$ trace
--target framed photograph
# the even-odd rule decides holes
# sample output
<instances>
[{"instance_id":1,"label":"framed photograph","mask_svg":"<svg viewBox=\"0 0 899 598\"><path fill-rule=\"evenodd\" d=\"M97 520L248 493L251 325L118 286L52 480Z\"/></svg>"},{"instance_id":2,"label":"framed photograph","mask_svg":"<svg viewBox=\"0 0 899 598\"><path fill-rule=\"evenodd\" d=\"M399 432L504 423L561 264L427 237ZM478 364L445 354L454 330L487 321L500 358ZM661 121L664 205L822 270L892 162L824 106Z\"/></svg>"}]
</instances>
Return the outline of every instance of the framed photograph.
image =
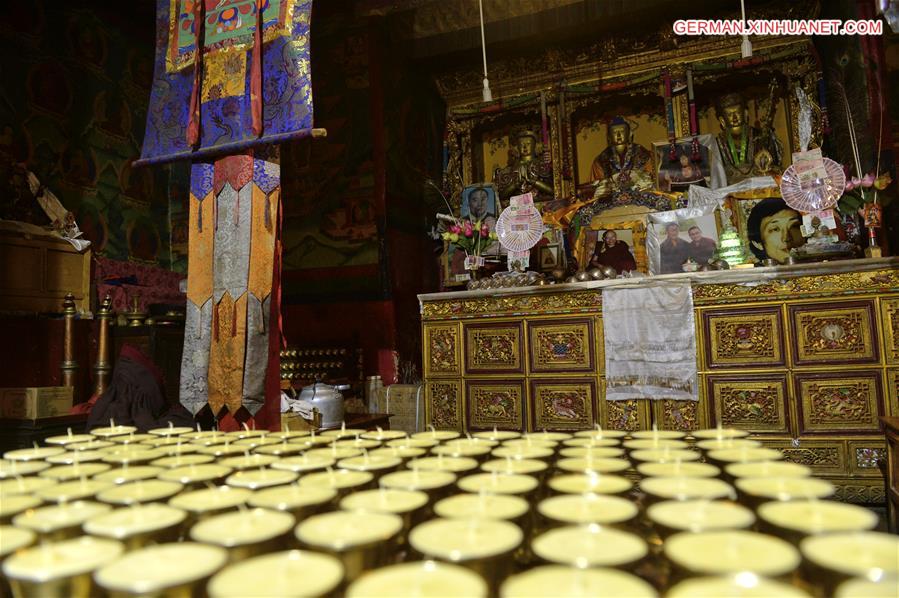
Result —
<instances>
[{"instance_id":1,"label":"framed photograph","mask_svg":"<svg viewBox=\"0 0 899 598\"><path fill-rule=\"evenodd\" d=\"M671 159L670 145L668 141L653 142L653 154L655 165L657 190L670 193L684 193L692 184L713 189L726 185L726 179L715 138L712 134L698 135L698 155L694 155L693 137L686 137L675 140L676 151L674 160Z\"/></svg>"},{"instance_id":2,"label":"framed photograph","mask_svg":"<svg viewBox=\"0 0 899 598\"><path fill-rule=\"evenodd\" d=\"M479 183L463 188L460 212L461 218L475 221L486 220L491 231L494 230L496 218L499 214L499 208L495 186L491 183Z\"/></svg>"},{"instance_id":3,"label":"framed photograph","mask_svg":"<svg viewBox=\"0 0 899 598\"><path fill-rule=\"evenodd\" d=\"M558 244L549 244L545 245L539 246L539 253L538 257L539 261L539 269L543 272L549 272L558 267L562 267L563 265L561 257L561 246Z\"/></svg>"},{"instance_id":4,"label":"framed photograph","mask_svg":"<svg viewBox=\"0 0 899 598\"><path fill-rule=\"evenodd\" d=\"M720 229L718 206L703 206L650 214L647 235L647 252L649 260L649 269L652 274L672 274L691 270L709 262L717 254ZM685 270L685 264L696 264L689 267Z\"/></svg>"},{"instance_id":5,"label":"framed photograph","mask_svg":"<svg viewBox=\"0 0 899 598\"><path fill-rule=\"evenodd\" d=\"M726 208L734 225L740 236L747 256L756 262L771 258L779 264L784 264L792 249L804 245L807 239L803 235L802 230L803 218L800 212L789 207L779 194L776 188L771 188L767 197L759 197L759 193L745 194L731 194L725 201Z\"/></svg>"},{"instance_id":6,"label":"framed photograph","mask_svg":"<svg viewBox=\"0 0 899 598\"><path fill-rule=\"evenodd\" d=\"M646 250L646 225L644 220L612 221L606 221L594 219L591 223L589 228L582 233L584 235L583 252L579 262L585 264L586 269L592 268L591 261L595 261L601 266L610 265L620 272L628 269L622 261L630 261L627 255L622 256L617 254L623 254L622 250L626 250L636 265L636 272L648 273L648 262ZM609 246L618 248L610 251Z\"/></svg>"},{"instance_id":7,"label":"framed photograph","mask_svg":"<svg viewBox=\"0 0 899 598\"><path fill-rule=\"evenodd\" d=\"M442 274L442 285L444 289L458 287L464 287L470 279L470 273L465 267L465 252L449 242L444 242L444 250L441 256L440 263L440 267Z\"/></svg>"}]
</instances>

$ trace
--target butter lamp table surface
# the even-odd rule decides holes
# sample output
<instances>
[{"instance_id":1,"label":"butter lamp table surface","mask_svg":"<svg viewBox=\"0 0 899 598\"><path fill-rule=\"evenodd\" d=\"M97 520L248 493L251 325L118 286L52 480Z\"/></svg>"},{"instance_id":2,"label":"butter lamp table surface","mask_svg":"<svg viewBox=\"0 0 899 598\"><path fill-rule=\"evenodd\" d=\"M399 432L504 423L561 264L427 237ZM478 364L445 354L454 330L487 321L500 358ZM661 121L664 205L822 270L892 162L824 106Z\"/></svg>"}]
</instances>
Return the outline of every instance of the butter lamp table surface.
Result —
<instances>
[{"instance_id":1,"label":"butter lamp table surface","mask_svg":"<svg viewBox=\"0 0 899 598\"><path fill-rule=\"evenodd\" d=\"M34 442L42 442L48 436L65 435L70 427L75 434L84 430L87 420L87 414L77 414L33 420L23 419L0 419L0 453L19 448L33 447Z\"/></svg>"}]
</instances>

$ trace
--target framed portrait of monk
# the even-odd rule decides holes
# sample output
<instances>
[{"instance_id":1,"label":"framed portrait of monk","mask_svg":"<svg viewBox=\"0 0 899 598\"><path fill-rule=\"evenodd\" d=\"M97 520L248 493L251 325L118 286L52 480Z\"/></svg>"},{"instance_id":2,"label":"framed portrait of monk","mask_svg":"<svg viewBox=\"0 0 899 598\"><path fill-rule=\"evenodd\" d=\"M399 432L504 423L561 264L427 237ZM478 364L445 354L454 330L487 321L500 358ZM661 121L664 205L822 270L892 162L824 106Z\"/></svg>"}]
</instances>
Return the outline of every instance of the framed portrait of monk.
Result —
<instances>
[{"instance_id":1,"label":"framed portrait of monk","mask_svg":"<svg viewBox=\"0 0 899 598\"><path fill-rule=\"evenodd\" d=\"M627 271L636 271L644 274L648 272L648 262L646 250L646 225L642 219L622 221L594 219L584 233L583 254L578 262L585 264L586 269L597 267L610 266L620 273Z\"/></svg>"}]
</instances>

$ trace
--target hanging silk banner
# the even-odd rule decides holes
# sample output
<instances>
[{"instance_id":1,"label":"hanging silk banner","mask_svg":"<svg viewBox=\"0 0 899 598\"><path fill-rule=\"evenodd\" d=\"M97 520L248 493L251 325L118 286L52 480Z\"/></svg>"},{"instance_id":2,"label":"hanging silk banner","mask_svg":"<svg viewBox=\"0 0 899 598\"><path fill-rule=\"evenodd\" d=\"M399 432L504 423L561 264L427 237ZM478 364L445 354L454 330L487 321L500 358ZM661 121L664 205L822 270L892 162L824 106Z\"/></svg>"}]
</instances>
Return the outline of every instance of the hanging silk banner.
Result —
<instances>
[{"instance_id":1,"label":"hanging silk banner","mask_svg":"<svg viewBox=\"0 0 899 598\"><path fill-rule=\"evenodd\" d=\"M157 0L157 43L154 75L140 164L158 163L240 152L262 144L271 144L310 135L312 131L312 94L310 74L310 18L313 0Z\"/></svg>"},{"instance_id":2,"label":"hanging silk banner","mask_svg":"<svg viewBox=\"0 0 899 598\"><path fill-rule=\"evenodd\" d=\"M243 406L254 416L264 403L266 372L270 362L269 335L280 333L276 325L272 331L272 295L281 193L279 156L276 146L193 165L191 175L187 303L184 352L182 358L180 397L182 404L195 414L208 402L214 415L220 415L224 406L232 416Z\"/></svg>"}]
</instances>

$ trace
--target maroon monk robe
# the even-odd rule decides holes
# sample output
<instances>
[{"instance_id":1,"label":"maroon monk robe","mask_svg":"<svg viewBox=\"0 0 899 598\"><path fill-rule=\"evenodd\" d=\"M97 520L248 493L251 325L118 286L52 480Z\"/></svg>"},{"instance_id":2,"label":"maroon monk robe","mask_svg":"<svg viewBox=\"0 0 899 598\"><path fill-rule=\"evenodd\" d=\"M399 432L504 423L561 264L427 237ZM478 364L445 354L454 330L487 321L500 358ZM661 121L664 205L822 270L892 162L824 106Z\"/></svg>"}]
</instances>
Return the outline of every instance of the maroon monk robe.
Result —
<instances>
[{"instance_id":1,"label":"maroon monk robe","mask_svg":"<svg viewBox=\"0 0 899 598\"><path fill-rule=\"evenodd\" d=\"M597 243L596 250L593 257L593 261L601 266L610 266L618 272L632 271L637 269L636 263L625 242L619 240L613 246L609 247L602 241Z\"/></svg>"}]
</instances>

